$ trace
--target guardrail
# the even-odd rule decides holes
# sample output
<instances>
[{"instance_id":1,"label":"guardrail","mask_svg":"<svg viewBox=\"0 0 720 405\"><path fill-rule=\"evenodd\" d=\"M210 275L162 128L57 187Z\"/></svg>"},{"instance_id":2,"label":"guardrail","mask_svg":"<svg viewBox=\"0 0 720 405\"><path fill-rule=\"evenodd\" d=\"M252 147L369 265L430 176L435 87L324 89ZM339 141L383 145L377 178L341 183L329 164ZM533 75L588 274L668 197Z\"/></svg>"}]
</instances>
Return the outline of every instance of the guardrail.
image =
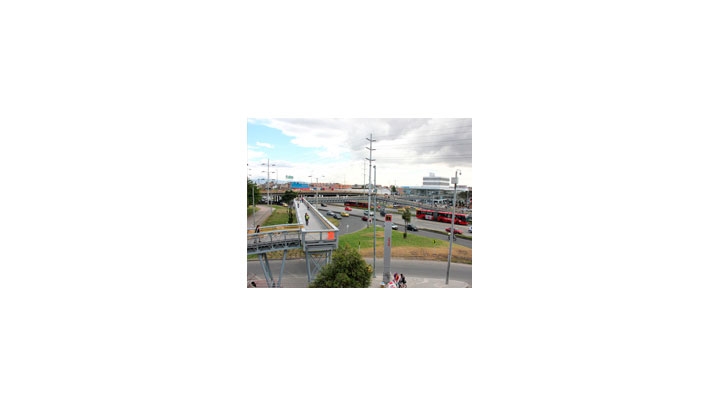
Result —
<instances>
[{"instance_id":1,"label":"guardrail","mask_svg":"<svg viewBox=\"0 0 720 405\"><path fill-rule=\"evenodd\" d=\"M439 210L439 208L431 204L427 204L419 202L390 197L377 196L375 200L379 203L392 204L397 204L401 206L406 206L416 208ZM344 197L323 197L313 198L312 201L331 203L343 203L349 201L367 202L367 194L363 195L360 195ZM468 214L472 213L472 209L465 209L459 212Z\"/></svg>"},{"instance_id":2,"label":"guardrail","mask_svg":"<svg viewBox=\"0 0 720 405\"><path fill-rule=\"evenodd\" d=\"M320 218L321 223L322 223L329 229L331 229L337 231L338 229L321 213L309 202L306 200L304 200L304 203L309 211L313 212L316 217Z\"/></svg>"},{"instance_id":3,"label":"guardrail","mask_svg":"<svg viewBox=\"0 0 720 405\"><path fill-rule=\"evenodd\" d=\"M303 244L306 250L313 250L320 249L324 250L329 248L336 249L338 245L339 230L308 201L305 198L304 203L308 210L312 212L316 217L320 218L320 222L324 224L327 229L317 230L312 230L305 228L302 230Z\"/></svg>"},{"instance_id":4,"label":"guardrail","mask_svg":"<svg viewBox=\"0 0 720 405\"><path fill-rule=\"evenodd\" d=\"M300 248L303 239L302 235L303 227L299 225L280 225L263 228L260 233L254 233L253 229L248 230L248 235L247 250L248 254L262 253L277 250L283 250L296 248Z\"/></svg>"}]
</instances>

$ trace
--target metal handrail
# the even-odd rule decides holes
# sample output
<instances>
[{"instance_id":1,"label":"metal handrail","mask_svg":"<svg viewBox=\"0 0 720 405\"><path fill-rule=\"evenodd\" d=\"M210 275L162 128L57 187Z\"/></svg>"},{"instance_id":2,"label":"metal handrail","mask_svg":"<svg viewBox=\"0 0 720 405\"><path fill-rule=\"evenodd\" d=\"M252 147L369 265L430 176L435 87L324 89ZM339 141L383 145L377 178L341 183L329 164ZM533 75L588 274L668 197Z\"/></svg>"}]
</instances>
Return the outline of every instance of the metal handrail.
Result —
<instances>
[{"instance_id":1,"label":"metal handrail","mask_svg":"<svg viewBox=\"0 0 720 405\"><path fill-rule=\"evenodd\" d=\"M297 228L299 229L289 230L284 229L269 231L264 231L257 233L248 234L248 246L256 244L270 244L279 242L298 241L302 240L301 234L302 228Z\"/></svg>"}]
</instances>

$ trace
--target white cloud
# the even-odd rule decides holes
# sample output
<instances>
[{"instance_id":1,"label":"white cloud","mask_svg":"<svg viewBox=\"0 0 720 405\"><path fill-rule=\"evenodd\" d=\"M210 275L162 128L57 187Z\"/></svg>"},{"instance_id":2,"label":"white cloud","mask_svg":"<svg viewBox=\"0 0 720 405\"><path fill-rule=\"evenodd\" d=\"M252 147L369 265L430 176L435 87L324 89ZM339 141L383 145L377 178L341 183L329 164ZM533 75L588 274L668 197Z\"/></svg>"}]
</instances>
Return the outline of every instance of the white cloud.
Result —
<instances>
[{"instance_id":1,"label":"white cloud","mask_svg":"<svg viewBox=\"0 0 720 405\"><path fill-rule=\"evenodd\" d=\"M274 148L274 145L257 141L256 144L257 146L272 149Z\"/></svg>"},{"instance_id":2,"label":"white cloud","mask_svg":"<svg viewBox=\"0 0 720 405\"><path fill-rule=\"evenodd\" d=\"M257 149L257 147L250 145L249 144L247 150L248 162L250 162L266 158L267 154L263 151Z\"/></svg>"},{"instance_id":3,"label":"white cloud","mask_svg":"<svg viewBox=\"0 0 720 405\"><path fill-rule=\"evenodd\" d=\"M289 119L258 119L251 122L277 129L290 138L290 143L298 146L298 159L294 162L289 162L287 170L298 179L307 180L311 174L315 177L324 175L326 180L361 184L367 181L368 175L367 159L370 133L374 139L373 163L377 165L377 180L379 184L418 185L422 183L422 177L432 173L450 178L456 168L464 169L461 183L472 183L472 119L431 119L427 118L369 119L306 119L294 118ZM314 149L311 159L307 154L300 158L306 148Z\"/></svg>"}]
</instances>

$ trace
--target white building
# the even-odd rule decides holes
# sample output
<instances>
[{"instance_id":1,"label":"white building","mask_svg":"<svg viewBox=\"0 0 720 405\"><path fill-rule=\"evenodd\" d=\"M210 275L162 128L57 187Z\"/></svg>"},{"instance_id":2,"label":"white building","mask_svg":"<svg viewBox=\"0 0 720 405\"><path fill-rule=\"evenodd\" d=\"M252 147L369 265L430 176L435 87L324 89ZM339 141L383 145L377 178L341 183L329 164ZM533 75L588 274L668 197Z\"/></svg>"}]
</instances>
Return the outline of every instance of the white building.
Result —
<instances>
[{"instance_id":1,"label":"white building","mask_svg":"<svg viewBox=\"0 0 720 405\"><path fill-rule=\"evenodd\" d=\"M452 204L454 188L450 178L437 176L430 171L429 176L423 177L423 186L408 186L402 187L403 194L403 198L428 204L439 205L443 205ZM464 185L458 184L457 189L458 193L472 189Z\"/></svg>"}]
</instances>

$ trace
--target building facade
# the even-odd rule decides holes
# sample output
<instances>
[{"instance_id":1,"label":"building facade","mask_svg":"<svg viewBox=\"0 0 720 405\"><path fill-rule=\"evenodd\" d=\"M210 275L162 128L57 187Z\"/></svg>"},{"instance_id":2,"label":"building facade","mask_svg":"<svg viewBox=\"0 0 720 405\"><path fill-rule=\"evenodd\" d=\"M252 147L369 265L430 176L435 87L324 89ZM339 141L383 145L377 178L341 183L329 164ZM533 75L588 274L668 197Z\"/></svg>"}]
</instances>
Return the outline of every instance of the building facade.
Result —
<instances>
[{"instance_id":1,"label":"building facade","mask_svg":"<svg viewBox=\"0 0 720 405\"><path fill-rule=\"evenodd\" d=\"M427 176L423 177L423 186L404 186L398 188L403 198L409 200L423 203L428 205L441 206L452 205L454 188L450 178L437 176L432 172ZM458 194L464 192L471 191L471 189L465 185L458 184L457 189ZM465 204L461 201L460 196L456 199L463 205Z\"/></svg>"}]
</instances>

